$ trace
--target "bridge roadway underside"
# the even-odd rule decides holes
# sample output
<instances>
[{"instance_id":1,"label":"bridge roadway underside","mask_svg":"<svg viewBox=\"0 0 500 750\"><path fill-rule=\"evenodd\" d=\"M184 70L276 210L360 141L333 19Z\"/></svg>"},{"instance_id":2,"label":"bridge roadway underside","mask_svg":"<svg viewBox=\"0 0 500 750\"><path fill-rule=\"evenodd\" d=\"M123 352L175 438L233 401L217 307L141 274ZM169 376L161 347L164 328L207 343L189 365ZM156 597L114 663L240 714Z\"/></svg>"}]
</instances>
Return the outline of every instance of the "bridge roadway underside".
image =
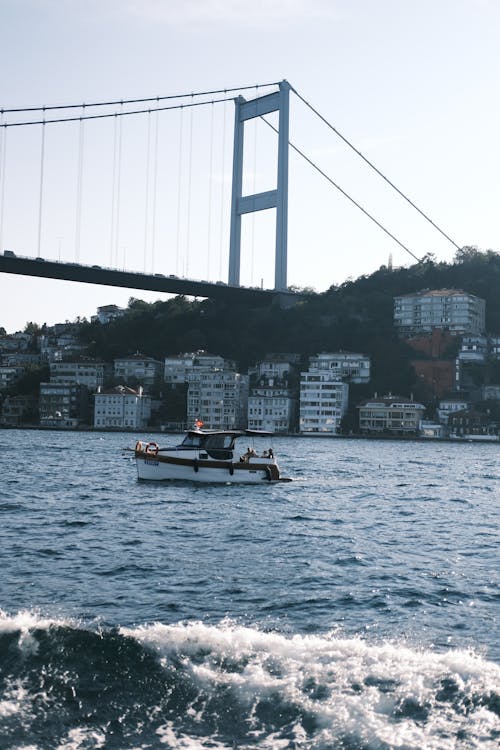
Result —
<instances>
[{"instance_id":1,"label":"bridge roadway underside","mask_svg":"<svg viewBox=\"0 0 500 750\"><path fill-rule=\"evenodd\" d=\"M0 272L6 273L87 283L172 294L206 298L230 302L239 302L252 305L265 305L274 303L284 307L292 305L300 299L302 295L286 292L281 292L199 281L157 274L151 275L137 272L123 271L77 264L0 254Z\"/></svg>"}]
</instances>

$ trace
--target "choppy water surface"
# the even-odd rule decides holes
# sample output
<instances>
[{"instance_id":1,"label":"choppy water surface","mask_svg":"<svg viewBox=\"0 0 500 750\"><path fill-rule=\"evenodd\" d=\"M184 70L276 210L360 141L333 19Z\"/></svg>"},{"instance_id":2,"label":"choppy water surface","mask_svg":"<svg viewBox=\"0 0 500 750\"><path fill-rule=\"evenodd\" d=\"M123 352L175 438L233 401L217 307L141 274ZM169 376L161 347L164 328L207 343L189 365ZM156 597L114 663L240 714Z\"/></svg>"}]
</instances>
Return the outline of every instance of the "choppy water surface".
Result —
<instances>
[{"instance_id":1,"label":"choppy water surface","mask_svg":"<svg viewBox=\"0 0 500 750\"><path fill-rule=\"evenodd\" d=\"M497 748L500 743L499 528L500 475L498 446L315 439L274 439L283 473L294 476L294 483L252 487L138 483L133 462L121 449L146 436L0 431L0 749L73 750L96 748L303 748L320 749L457 748Z\"/></svg>"}]
</instances>

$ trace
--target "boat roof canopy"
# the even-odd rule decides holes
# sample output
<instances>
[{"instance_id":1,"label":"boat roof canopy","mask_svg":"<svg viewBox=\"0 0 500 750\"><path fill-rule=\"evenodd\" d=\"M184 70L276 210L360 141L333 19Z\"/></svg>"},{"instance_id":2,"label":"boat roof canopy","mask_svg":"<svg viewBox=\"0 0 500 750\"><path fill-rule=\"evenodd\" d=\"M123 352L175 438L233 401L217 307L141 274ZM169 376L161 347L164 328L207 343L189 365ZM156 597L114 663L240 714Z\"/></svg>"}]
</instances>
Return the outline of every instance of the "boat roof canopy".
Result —
<instances>
[{"instance_id":1,"label":"boat roof canopy","mask_svg":"<svg viewBox=\"0 0 500 750\"><path fill-rule=\"evenodd\" d=\"M269 437L274 435L274 433L266 431L246 429L244 430L205 430L194 428L187 431L187 435L209 436L218 435L229 435L236 438L242 436Z\"/></svg>"}]
</instances>

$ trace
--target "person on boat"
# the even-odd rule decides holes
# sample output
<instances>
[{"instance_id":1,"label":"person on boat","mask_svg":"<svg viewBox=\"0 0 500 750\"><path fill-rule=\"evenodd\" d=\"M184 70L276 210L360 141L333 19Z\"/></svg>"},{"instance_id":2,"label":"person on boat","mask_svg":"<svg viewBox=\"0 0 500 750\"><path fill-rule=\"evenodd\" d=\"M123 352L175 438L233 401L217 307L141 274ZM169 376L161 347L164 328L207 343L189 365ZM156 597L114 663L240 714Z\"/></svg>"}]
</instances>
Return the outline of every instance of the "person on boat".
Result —
<instances>
[{"instance_id":1,"label":"person on boat","mask_svg":"<svg viewBox=\"0 0 500 750\"><path fill-rule=\"evenodd\" d=\"M249 462L249 461L251 457L255 457L257 455L255 449L249 446L248 446L246 452L241 456L240 460L243 462Z\"/></svg>"}]
</instances>

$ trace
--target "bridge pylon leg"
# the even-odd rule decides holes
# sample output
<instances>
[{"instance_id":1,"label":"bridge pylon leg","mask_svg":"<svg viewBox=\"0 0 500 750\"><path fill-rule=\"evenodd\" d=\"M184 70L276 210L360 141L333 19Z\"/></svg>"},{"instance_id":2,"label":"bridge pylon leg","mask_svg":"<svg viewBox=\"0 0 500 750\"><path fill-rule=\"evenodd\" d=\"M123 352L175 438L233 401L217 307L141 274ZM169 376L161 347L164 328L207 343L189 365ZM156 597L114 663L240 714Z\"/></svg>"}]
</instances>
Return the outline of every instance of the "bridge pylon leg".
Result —
<instances>
[{"instance_id":1,"label":"bridge pylon leg","mask_svg":"<svg viewBox=\"0 0 500 750\"><path fill-rule=\"evenodd\" d=\"M286 80L279 83L279 91L247 101L241 96L235 99L235 115L231 215L228 283L234 285L240 286L241 230L241 215L276 207L275 289L284 292L287 288L287 238L288 216L288 152L289 130L289 97L290 85ZM244 124L247 120L262 116L274 111L279 112L277 185L275 189L247 196L242 196L244 141Z\"/></svg>"}]
</instances>

